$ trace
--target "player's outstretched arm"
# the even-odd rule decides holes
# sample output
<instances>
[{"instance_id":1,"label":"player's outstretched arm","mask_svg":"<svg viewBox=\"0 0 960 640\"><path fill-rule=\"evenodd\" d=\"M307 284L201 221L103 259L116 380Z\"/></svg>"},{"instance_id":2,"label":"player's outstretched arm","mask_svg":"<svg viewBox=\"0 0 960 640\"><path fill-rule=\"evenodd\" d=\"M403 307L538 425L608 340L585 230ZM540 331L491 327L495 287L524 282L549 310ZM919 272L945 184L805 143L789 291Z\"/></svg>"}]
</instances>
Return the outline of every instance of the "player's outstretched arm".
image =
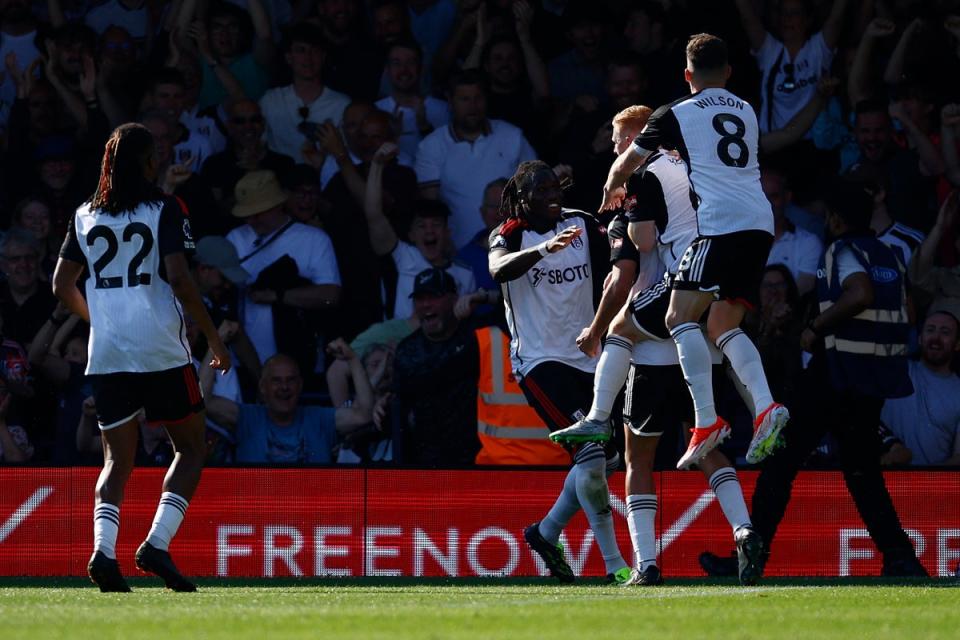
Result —
<instances>
[{"instance_id":1,"label":"player's outstretched arm","mask_svg":"<svg viewBox=\"0 0 960 640\"><path fill-rule=\"evenodd\" d=\"M186 258L182 252L168 254L164 258L164 265L166 269L168 282L175 295L181 303L188 314L196 321L204 335L213 354L213 358L210 364L214 368L225 372L231 368L231 357L217 329L214 325L209 315L196 286L192 279Z\"/></svg>"},{"instance_id":2,"label":"player's outstretched arm","mask_svg":"<svg viewBox=\"0 0 960 640\"><path fill-rule=\"evenodd\" d=\"M519 278L549 253L554 253L566 247L582 234L582 229L574 225L563 230L551 239L540 244L521 251L511 252L504 248L493 249L489 254L488 265L492 277L496 283L508 282Z\"/></svg>"},{"instance_id":3,"label":"player's outstretched arm","mask_svg":"<svg viewBox=\"0 0 960 640\"><path fill-rule=\"evenodd\" d=\"M53 293L68 309L86 322L90 321L89 311L86 301L76 285L78 279L84 268L83 264L61 257L56 264L53 280Z\"/></svg>"},{"instance_id":4,"label":"player's outstretched arm","mask_svg":"<svg viewBox=\"0 0 960 640\"><path fill-rule=\"evenodd\" d=\"M640 148L635 144L631 144L629 150L617 156L609 171L607 180L603 190L603 200L599 211L613 210L619 208L626 195L625 186L627 180L646 160L651 152Z\"/></svg>"}]
</instances>

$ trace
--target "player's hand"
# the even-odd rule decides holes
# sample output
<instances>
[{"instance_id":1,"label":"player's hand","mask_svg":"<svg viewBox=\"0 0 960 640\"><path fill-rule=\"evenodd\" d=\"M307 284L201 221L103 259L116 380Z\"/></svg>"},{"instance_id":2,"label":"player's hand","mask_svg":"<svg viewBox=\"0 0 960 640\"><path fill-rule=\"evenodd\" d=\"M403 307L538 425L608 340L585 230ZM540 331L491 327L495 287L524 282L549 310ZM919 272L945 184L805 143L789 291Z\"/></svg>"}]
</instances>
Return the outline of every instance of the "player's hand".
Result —
<instances>
[{"instance_id":1,"label":"player's hand","mask_svg":"<svg viewBox=\"0 0 960 640\"><path fill-rule=\"evenodd\" d=\"M590 327L585 327L575 341L579 349L579 350L590 357L598 357L600 350L600 338L592 335Z\"/></svg>"},{"instance_id":2,"label":"player's hand","mask_svg":"<svg viewBox=\"0 0 960 640\"><path fill-rule=\"evenodd\" d=\"M224 374L229 371L232 365L231 358L229 351L217 334L216 340L209 341L209 347L212 353L212 357L209 366L213 369L217 370Z\"/></svg>"},{"instance_id":3,"label":"player's hand","mask_svg":"<svg viewBox=\"0 0 960 640\"><path fill-rule=\"evenodd\" d=\"M570 226L559 233L547 242L546 246L548 253L554 253L563 249L570 245L576 238L580 237L582 233L582 228L575 226Z\"/></svg>"},{"instance_id":4,"label":"player's hand","mask_svg":"<svg viewBox=\"0 0 960 640\"><path fill-rule=\"evenodd\" d=\"M84 416L91 418L96 418L96 405L94 396L89 396L83 401L82 406L82 412Z\"/></svg>"},{"instance_id":5,"label":"player's hand","mask_svg":"<svg viewBox=\"0 0 960 640\"><path fill-rule=\"evenodd\" d=\"M810 328L806 328L800 335L800 345L803 350L807 352L812 353L815 346L818 340L817 334Z\"/></svg>"},{"instance_id":6,"label":"player's hand","mask_svg":"<svg viewBox=\"0 0 960 640\"><path fill-rule=\"evenodd\" d=\"M603 200L599 210L600 212L616 210L621 207L626 195L626 191L624 187L610 188L607 184L603 191Z\"/></svg>"},{"instance_id":7,"label":"player's hand","mask_svg":"<svg viewBox=\"0 0 960 640\"><path fill-rule=\"evenodd\" d=\"M342 338L337 338L328 344L326 349L327 353L339 360L350 361L357 357L355 353L346 341Z\"/></svg>"}]
</instances>

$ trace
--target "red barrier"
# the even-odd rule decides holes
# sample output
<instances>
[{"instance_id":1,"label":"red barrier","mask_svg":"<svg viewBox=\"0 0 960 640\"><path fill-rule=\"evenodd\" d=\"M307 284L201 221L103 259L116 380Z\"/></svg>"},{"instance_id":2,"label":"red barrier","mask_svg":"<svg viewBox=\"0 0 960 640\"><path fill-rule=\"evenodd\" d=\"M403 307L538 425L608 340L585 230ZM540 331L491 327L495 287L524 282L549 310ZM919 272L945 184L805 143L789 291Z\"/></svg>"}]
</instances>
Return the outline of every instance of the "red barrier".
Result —
<instances>
[{"instance_id":1,"label":"red barrier","mask_svg":"<svg viewBox=\"0 0 960 640\"><path fill-rule=\"evenodd\" d=\"M346 469L208 469L171 549L185 574L213 576L505 576L536 575L545 571L522 541L521 528L544 515L562 485L564 473L535 471L409 471ZM6 469L0 471L0 575L58 576L84 574L92 543L93 489L98 470L87 468L63 469ZM788 512L777 537L767 575L878 575L881 561L847 493L840 473L806 472L799 475ZM702 576L696 557L703 549L723 553L732 549L732 533L703 477L695 472L667 472L656 475L661 503L657 530L665 576ZM948 472L893 472L886 475L893 499L924 563L933 575L950 576L960 557L960 474ZM117 552L125 572L134 575L132 555L149 528L159 495L163 469L137 469L126 493ZM564 535L568 558L579 575L602 575L605 568L583 514L577 514ZM631 558L623 497L623 474L612 477L614 519L624 557ZM745 471L739 475L749 497L757 474Z\"/></svg>"}]
</instances>

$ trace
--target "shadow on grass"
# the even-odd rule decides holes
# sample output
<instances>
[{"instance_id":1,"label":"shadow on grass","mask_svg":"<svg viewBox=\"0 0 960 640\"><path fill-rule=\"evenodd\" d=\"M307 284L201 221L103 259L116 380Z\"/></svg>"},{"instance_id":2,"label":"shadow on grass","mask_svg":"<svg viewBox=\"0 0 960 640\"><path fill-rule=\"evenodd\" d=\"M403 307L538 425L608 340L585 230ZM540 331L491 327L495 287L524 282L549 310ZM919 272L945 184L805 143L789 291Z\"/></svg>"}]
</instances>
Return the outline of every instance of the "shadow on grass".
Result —
<instances>
[{"instance_id":1,"label":"shadow on grass","mask_svg":"<svg viewBox=\"0 0 960 640\"><path fill-rule=\"evenodd\" d=\"M561 588L565 587L548 578L418 578L410 577L370 578L325 578L321 577L299 578L200 578L196 580L199 587L218 588L228 587L285 588L382 588L449 587L453 588L472 587L510 587L525 586L538 587L547 586ZM832 587L842 586L861 587L886 587L893 586L935 588L960 588L960 582L954 578L895 578L861 577L829 578L778 577L765 579L759 586ZM77 577L0 577L0 588L64 588L95 589L89 579ZM665 586L684 587L699 587L712 586L733 587L738 585L736 579L704 578L670 578ZM133 577L127 580L134 587L149 587L160 586L157 578ZM611 587L598 577L583 577L571 586Z\"/></svg>"}]
</instances>

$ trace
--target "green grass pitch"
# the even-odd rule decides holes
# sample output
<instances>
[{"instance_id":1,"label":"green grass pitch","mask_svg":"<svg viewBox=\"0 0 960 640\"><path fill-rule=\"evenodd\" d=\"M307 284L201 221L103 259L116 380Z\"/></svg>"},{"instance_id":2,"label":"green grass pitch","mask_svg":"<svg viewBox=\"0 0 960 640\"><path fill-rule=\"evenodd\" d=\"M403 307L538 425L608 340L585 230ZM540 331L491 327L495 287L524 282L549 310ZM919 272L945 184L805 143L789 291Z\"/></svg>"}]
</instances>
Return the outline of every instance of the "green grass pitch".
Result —
<instances>
[{"instance_id":1,"label":"green grass pitch","mask_svg":"<svg viewBox=\"0 0 960 640\"><path fill-rule=\"evenodd\" d=\"M758 587L742 588L732 582L694 580L674 581L660 588L619 588L583 581L575 586L561 586L542 580L363 580L201 581L198 594L180 594L164 591L154 580L132 579L133 594L102 594L82 580L1 579L0 584L0 638L140 639L251 638L313 638L456 639L476 638L537 639L650 638L654 640L720 638L734 640L795 638L950 638L960 638L960 588L956 581L930 580L895 583L878 580L770 580Z\"/></svg>"}]
</instances>

